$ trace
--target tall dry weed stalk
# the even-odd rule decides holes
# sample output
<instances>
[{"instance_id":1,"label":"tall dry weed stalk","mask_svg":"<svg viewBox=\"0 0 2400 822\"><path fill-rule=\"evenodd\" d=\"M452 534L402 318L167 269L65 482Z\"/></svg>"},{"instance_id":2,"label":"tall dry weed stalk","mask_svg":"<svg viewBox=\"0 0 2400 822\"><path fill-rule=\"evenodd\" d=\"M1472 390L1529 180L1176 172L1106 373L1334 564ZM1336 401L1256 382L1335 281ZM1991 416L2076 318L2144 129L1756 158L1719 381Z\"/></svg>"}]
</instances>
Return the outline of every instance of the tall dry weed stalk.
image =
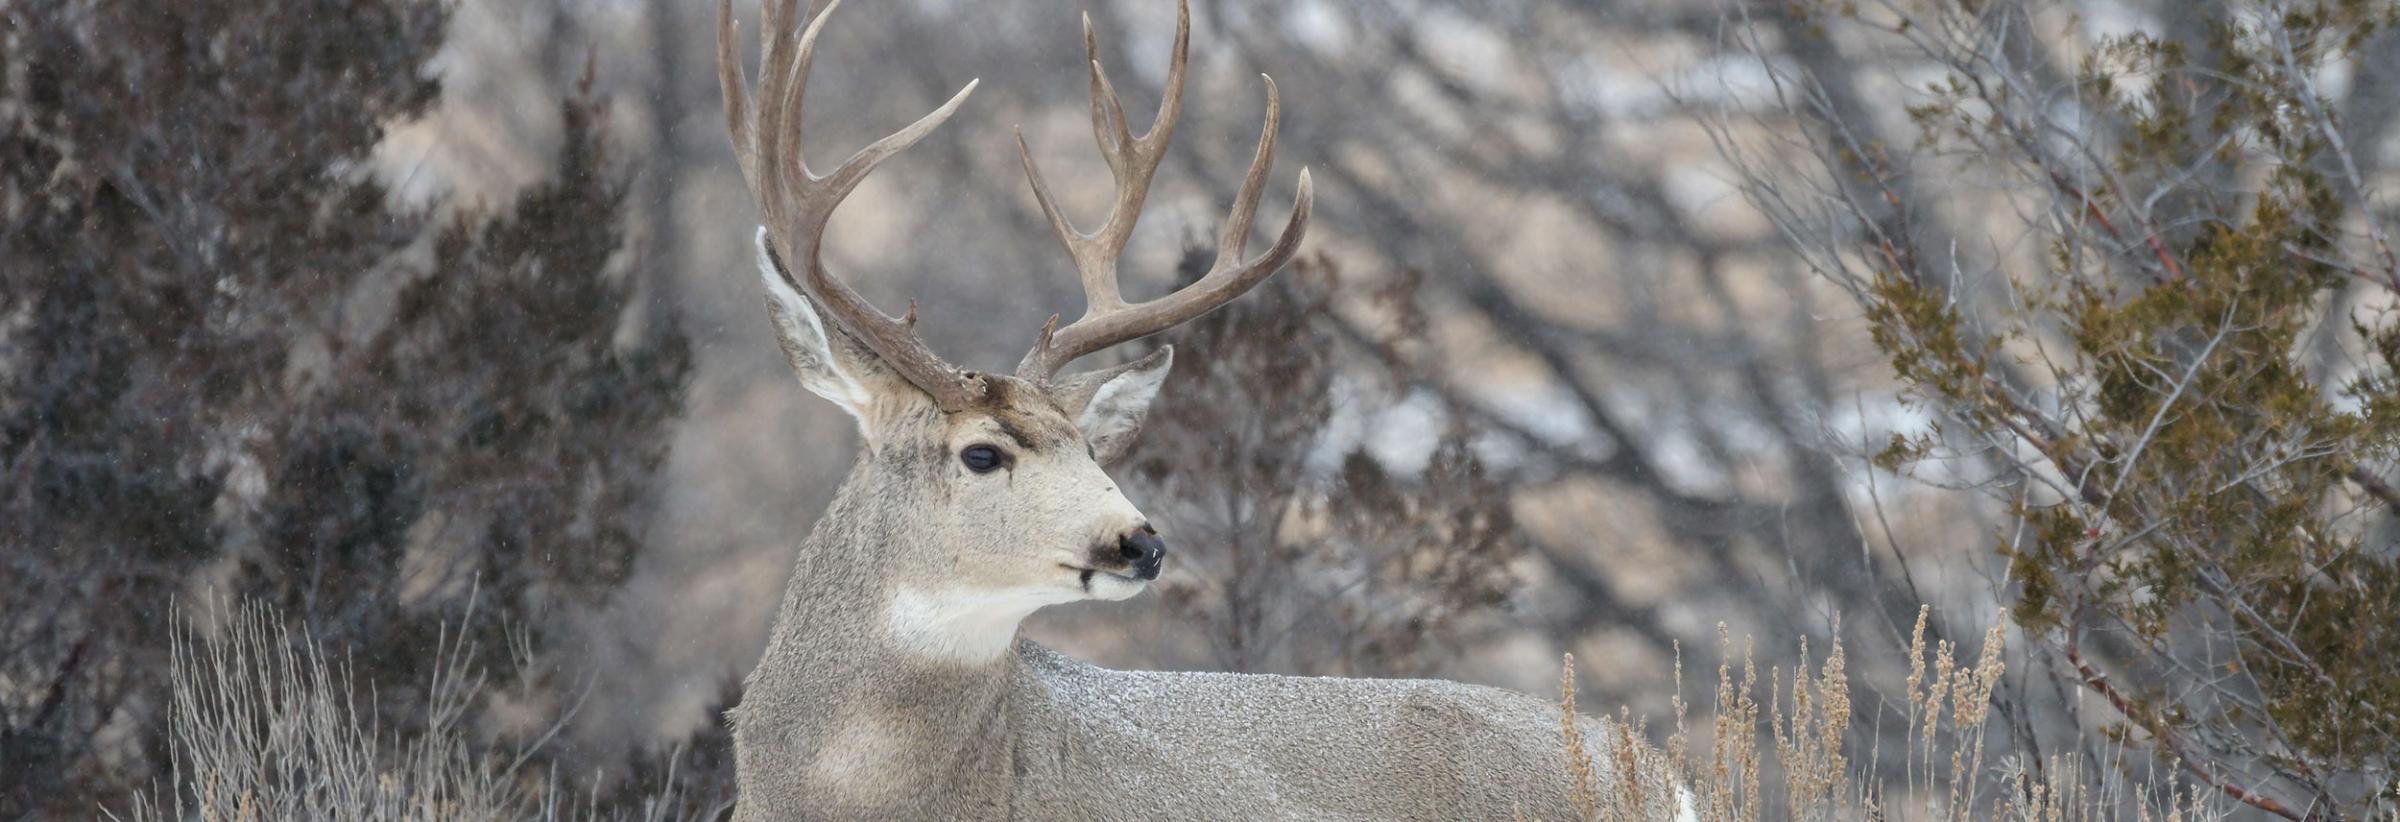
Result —
<instances>
[{"instance_id":1,"label":"tall dry weed stalk","mask_svg":"<svg viewBox=\"0 0 2400 822\"><path fill-rule=\"evenodd\" d=\"M2013 754L1988 767L1993 696L2005 672L2005 624L1995 621L1971 662L1955 643L1927 640L1928 609L1921 608L1909 643L1909 672L1897 710L1908 728L1905 758L1896 781L1878 781L1880 750L1861 763L1848 756L1850 746L1873 743L1881 733L1871 728L1857 734L1844 645L1837 636L1823 662L1812 671L1809 645L1801 641L1799 666L1787 680L1778 668L1763 677L1770 691L1763 710L1757 692L1762 680L1747 640L1739 650L1740 670L1735 672L1736 649L1726 627L1719 625L1719 662L1706 750L1697 750L1683 687L1681 648L1676 648L1674 719L1663 753L1691 795L1693 816L1702 822L1859 819L1960 820L2006 819L2021 822L2080 822L2117 819L2216 820L2231 815L2219 796L2178 783L2172 775L2127 773L2123 751L2104 752L2109 761L2096 764L2077 754L2052 756L2033 763ZM1573 657L1561 677L1564 738L1577 808L1585 820L1643 819L1674 807L1636 780L1618 780L1615 796L1593 796L1595 766L1573 717L1575 708ZM1629 729L1618 749L1629 752L1643 732L1623 711ZM1618 753L1620 773L1629 773L1630 753Z\"/></svg>"},{"instance_id":2,"label":"tall dry weed stalk","mask_svg":"<svg viewBox=\"0 0 2400 822\"><path fill-rule=\"evenodd\" d=\"M1647 723L1634 718L1629 710L1620 708L1618 725L1604 733L1598 746L1583 725L1588 721L1577 709L1573 654L1566 654L1562 660L1560 729L1564 759L1569 776L1569 801L1579 818L1587 820L1674 820L1684 818L1677 813L1688 805L1688 800L1677 791L1667 760L1644 744ZM1607 767L1604 777L1598 756L1607 756ZM1528 819L1521 807L1516 814L1517 819Z\"/></svg>"},{"instance_id":3,"label":"tall dry weed stalk","mask_svg":"<svg viewBox=\"0 0 2400 822\"><path fill-rule=\"evenodd\" d=\"M1585 818L1596 818L1599 813L1599 798L1594 782L1594 765L1586 750L1586 741L1577 722L1575 671L1573 654L1565 654L1562 663L1561 690L1562 709L1560 724L1564 750L1571 782L1570 797L1573 804Z\"/></svg>"}]
</instances>

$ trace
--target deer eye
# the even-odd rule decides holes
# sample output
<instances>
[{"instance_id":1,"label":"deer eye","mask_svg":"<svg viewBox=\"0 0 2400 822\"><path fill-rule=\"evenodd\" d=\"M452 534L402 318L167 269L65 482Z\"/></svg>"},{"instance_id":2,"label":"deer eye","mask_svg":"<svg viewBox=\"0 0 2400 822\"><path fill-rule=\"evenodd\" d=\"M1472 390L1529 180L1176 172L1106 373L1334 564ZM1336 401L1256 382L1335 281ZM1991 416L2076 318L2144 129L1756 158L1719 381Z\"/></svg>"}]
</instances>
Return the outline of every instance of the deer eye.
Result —
<instances>
[{"instance_id":1,"label":"deer eye","mask_svg":"<svg viewBox=\"0 0 2400 822\"><path fill-rule=\"evenodd\" d=\"M987 473L1005 466L1007 460L1006 455L994 446L982 444L967 446L960 453L960 459L969 469L977 473Z\"/></svg>"}]
</instances>

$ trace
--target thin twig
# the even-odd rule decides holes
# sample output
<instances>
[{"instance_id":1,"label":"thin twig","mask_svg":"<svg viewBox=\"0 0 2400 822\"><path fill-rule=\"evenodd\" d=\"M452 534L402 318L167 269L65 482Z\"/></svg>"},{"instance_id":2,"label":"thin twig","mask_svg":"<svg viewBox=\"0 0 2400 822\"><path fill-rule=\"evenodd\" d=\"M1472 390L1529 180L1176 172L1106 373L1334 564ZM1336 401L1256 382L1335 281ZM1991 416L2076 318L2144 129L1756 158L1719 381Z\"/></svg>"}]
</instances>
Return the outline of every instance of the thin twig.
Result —
<instances>
[{"instance_id":1,"label":"thin twig","mask_svg":"<svg viewBox=\"0 0 2400 822\"><path fill-rule=\"evenodd\" d=\"M2084 685L2105 698L2120 714L2140 725L2155 738L2164 743L2182 766L2200 780L2231 798L2272 814L2299 822L2304 818L2274 799L2224 781L2196 761L2188 752L2188 746L2178 733L2143 712L2109 682L2106 674L2098 671L2083 660L2077 643L2071 639L2064 645L2068 658L2077 671Z\"/></svg>"}]
</instances>

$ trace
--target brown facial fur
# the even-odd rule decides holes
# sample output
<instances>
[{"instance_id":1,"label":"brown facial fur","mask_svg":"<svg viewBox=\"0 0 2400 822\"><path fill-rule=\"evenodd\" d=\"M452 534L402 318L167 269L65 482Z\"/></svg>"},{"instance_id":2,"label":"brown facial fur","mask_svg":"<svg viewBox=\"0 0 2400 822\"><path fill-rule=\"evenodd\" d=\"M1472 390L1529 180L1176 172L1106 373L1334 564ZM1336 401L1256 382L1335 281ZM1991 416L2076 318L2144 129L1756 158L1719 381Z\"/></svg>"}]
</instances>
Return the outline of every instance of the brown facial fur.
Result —
<instances>
[{"instance_id":1,"label":"brown facial fur","mask_svg":"<svg viewBox=\"0 0 2400 822\"><path fill-rule=\"evenodd\" d=\"M1039 452L1062 447L1083 450L1083 437L1058 401L1043 389L1025 380L1010 376L984 375L987 388L983 401L968 411L951 415L956 420L978 415L990 420L1003 434L1022 449Z\"/></svg>"}]
</instances>

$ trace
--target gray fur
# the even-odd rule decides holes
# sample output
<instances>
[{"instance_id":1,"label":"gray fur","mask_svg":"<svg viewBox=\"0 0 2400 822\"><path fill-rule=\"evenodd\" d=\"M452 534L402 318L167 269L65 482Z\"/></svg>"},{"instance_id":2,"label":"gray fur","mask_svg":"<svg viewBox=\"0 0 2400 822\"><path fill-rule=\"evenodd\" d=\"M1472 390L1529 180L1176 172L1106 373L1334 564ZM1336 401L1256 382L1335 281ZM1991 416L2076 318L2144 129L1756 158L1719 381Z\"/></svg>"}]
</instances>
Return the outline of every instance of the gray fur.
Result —
<instances>
[{"instance_id":1,"label":"gray fur","mask_svg":"<svg viewBox=\"0 0 2400 822\"><path fill-rule=\"evenodd\" d=\"M930 641L904 601L939 600L957 591L1036 591L1026 613L1046 598L1103 598L1086 572L1082 597L1056 559L1139 521L1068 420L1093 421L1093 400L1113 380L1163 377L1164 355L1045 387L995 375L1004 406L944 414L901 381L858 379L877 366L838 326L792 322L791 305L770 298L785 344L811 389L869 386L877 413L857 413L871 443L800 550L766 650L733 717L739 796L735 820L848 819L1575 819L1558 710L1545 699L1453 682L1114 671L1078 662L1019 637L1010 618L987 652ZM1005 420L1053 443L1021 456L1000 485L962 470L952 451ZM1603 798L1625 796L1613 751L1619 729L1605 720L1577 718L1594 756L1596 791ZM1655 751L1635 742L1650 817L1688 815ZM1100 422L1138 431L1146 397Z\"/></svg>"},{"instance_id":2,"label":"gray fur","mask_svg":"<svg viewBox=\"0 0 2400 822\"><path fill-rule=\"evenodd\" d=\"M1131 448L1149 408L1173 363L1173 346L1163 346L1142 358L1122 365L1062 377L1047 387L1052 398L1086 435L1096 460L1103 466L1117 462Z\"/></svg>"}]
</instances>

